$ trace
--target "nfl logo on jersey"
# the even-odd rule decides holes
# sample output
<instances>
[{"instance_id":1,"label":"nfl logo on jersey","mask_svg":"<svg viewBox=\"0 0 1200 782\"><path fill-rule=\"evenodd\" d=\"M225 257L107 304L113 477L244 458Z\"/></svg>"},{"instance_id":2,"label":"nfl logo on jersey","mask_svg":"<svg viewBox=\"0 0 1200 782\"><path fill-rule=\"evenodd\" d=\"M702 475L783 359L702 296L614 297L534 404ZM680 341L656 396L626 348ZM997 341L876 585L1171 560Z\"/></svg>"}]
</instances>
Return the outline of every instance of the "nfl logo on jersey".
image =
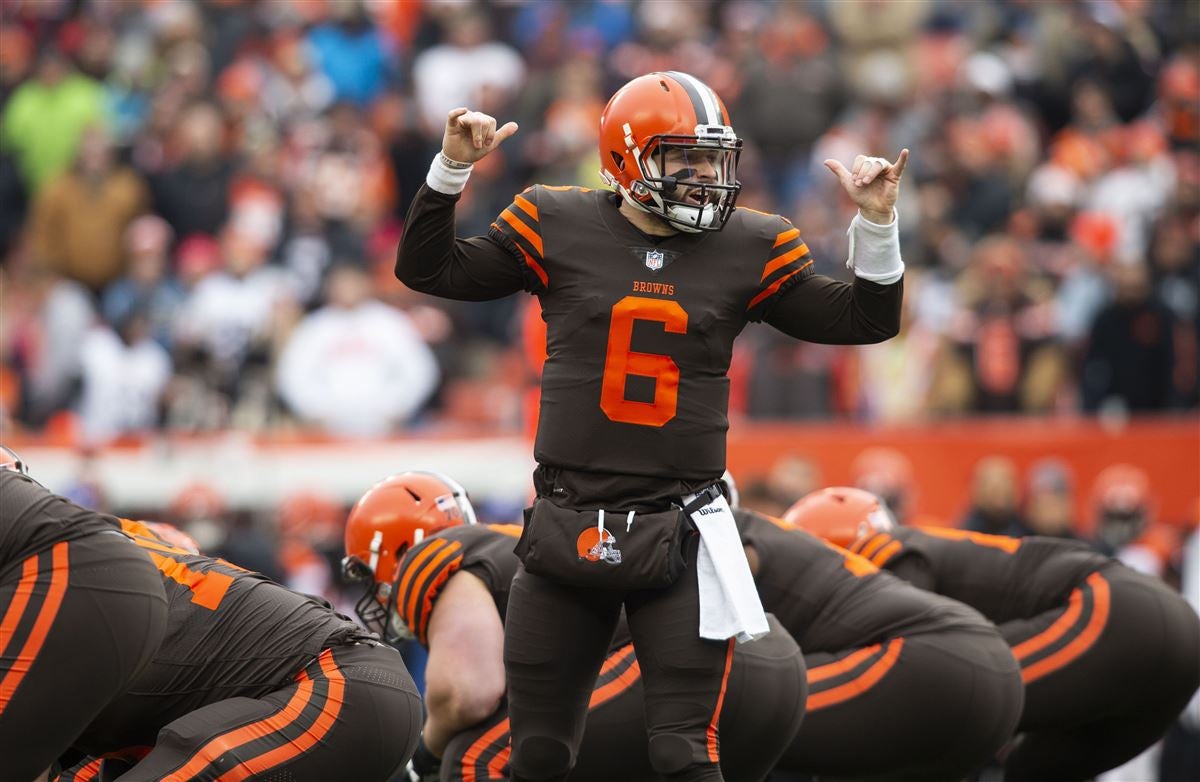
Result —
<instances>
[{"instance_id":1,"label":"nfl logo on jersey","mask_svg":"<svg viewBox=\"0 0 1200 782\"><path fill-rule=\"evenodd\" d=\"M663 268L665 256L662 252L654 250L646 251L645 263L646 267L652 271L657 271Z\"/></svg>"}]
</instances>

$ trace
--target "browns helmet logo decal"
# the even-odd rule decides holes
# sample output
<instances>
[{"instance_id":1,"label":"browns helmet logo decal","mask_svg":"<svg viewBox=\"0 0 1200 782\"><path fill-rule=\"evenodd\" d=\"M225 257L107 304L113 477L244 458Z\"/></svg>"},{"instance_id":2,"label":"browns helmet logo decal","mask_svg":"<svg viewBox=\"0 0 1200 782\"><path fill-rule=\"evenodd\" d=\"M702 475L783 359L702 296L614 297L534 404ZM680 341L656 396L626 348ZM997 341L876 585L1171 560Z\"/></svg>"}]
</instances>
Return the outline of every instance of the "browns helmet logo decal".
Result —
<instances>
[{"instance_id":1,"label":"browns helmet logo decal","mask_svg":"<svg viewBox=\"0 0 1200 782\"><path fill-rule=\"evenodd\" d=\"M585 559L592 562L607 562L611 564L620 564L622 560L622 555L620 550L616 548L616 540L613 534L605 528L590 527L581 532L577 539L577 552L580 559Z\"/></svg>"}]
</instances>

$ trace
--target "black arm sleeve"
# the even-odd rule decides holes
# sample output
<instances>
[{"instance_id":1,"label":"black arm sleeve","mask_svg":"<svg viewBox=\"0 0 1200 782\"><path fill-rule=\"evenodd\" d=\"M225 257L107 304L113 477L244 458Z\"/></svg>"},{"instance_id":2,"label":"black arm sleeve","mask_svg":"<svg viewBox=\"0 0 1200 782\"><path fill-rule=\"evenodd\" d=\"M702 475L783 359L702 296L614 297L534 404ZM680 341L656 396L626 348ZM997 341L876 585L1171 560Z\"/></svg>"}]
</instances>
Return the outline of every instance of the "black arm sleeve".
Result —
<instances>
[{"instance_id":1,"label":"black arm sleeve","mask_svg":"<svg viewBox=\"0 0 1200 782\"><path fill-rule=\"evenodd\" d=\"M454 208L460 196L441 194L423 184L411 204L398 250L395 273L399 280L414 290L446 298L471 301L497 299L528 288L523 268L513 253L490 237L455 238Z\"/></svg>"},{"instance_id":2,"label":"black arm sleeve","mask_svg":"<svg viewBox=\"0 0 1200 782\"><path fill-rule=\"evenodd\" d=\"M766 322L789 336L816 343L831 344L866 344L880 342L895 336L899 332L903 280L887 286L857 278L850 284L826 276L813 274L805 278L784 292L765 318Z\"/></svg>"}]
</instances>

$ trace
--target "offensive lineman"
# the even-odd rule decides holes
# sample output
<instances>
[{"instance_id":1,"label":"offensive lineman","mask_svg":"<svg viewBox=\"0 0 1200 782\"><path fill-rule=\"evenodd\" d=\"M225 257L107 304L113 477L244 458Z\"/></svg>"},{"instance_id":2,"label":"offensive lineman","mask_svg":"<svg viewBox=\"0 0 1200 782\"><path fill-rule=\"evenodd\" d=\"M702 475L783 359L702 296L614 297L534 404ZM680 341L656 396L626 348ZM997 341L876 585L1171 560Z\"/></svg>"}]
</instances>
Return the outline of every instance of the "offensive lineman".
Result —
<instances>
[{"instance_id":1,"label":"offensive lineman","mask_svg":"<svg viewBox=\"0 0 1200 782\"><path fill-rule=\"evenodd\" d=\"M1007 782L1083 781L1131 759L1163 735L1200 684L1200 620L1186 602L1159 581L1136 572L1076 541L1033 536L1017 538L942 528L895 526L874 496L859 489L828 488L799 499L784 518L853 551L919 587L970 605L996 624L1020 665L1026 700L1016 732L1021 735L1004 763Z\"/></svg>"},{"instance_id":2,"label":"offensive lineman","mask_svg":"<svg viewBox=\"0 0 1200 782\"><path fill-rule=\"evenodd\" d=\"M43 774L93 718L135 678L156 652L167 625L167 601L159 575L149 558L119 530L113 518L78 506L46 489L30 477L23 462L10 450L0 446L0 782L29 782Z\"/></svg>"},{"instance_id":3,"label":"offensive lineman","mask_svg":"<svg viewBox=\"0 0 1200 782\"><path fill-rule=\"evenodd\" d=\"M575 763L590 695L623 607L643 666L650 761L664 780L721 780L717 726L733 653L733 636L748 638L766 631L765 617L755 600L728 507L715 487L725 467L729 366L734 338L748 322L765 321L796 338L835 343L878 342L898 331L903 272L893 209L908 150L894 162L859 155L851 171L834 161L825 162L860 209L850 229L855 281L849 285L816 275L800 232L782 217L735 208L740 144L721 99L705 84L682 72L639 76L613 95L601 118L600 153L603 176L617 192L538 186L525 191L497 219L488 237L455 239L453 210L473 165L518 129L466 108L450 111L440 152L410 209L397 258L396 276L413 289L449 298L483 301L523 290L538 295L549 333L536 446L534 520L545 513L539 534L573 534L598 515L596 554L575 562L575 551L562 551L531 570L534 527L526 524L523 565L513 583L505 629L505 668L513 737L512 771L515 780L563 780ZM701 536L683 531L681 566L666 567L667 577L626 582L622 588L584 588L596 572L629 573L658 563L627 556L653 529L633 526L631 513L681 517L685 507ZM697 586L698 557L716 559L730 584ZM733 593L742 600L723 615L706 595ZM630 523L605 529L602 512Z\"/></svg>"},{"instance_id":4,"label":"offensive lineman","mask_svg":"<svg viewBox=\"0 0 1200 782\"><path fill-rule=\"evenodd\" d=\"M357 782L386 782L414 754L421 726L420 697L398 653L318 599L295 593L253 572L172 544L179 531L122 519L120 527L157 568L157 587L168 595L167 628L160 648L122 694L101 711L74 742L76 753L86 756L56 778L57 782L116 778L123 782L235 780L322 782L352 777Z\"/></svg>"}]
</instances>

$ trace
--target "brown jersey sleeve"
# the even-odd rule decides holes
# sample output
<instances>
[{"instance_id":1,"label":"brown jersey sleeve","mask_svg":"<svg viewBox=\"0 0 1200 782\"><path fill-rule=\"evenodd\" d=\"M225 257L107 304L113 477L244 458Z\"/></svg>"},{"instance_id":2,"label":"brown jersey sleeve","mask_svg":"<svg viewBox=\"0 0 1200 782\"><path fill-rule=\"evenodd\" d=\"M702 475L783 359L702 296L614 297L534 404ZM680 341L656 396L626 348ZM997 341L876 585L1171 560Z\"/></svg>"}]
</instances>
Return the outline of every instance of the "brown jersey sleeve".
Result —
<instances>
[{"instance_id":1,"label":"brown jersey sleeve","mask_svg":"<svg viewBox=\"0 0 1200 782\"><path fill-rule=\"evenodd\" d=\"M444 536L433 536L417 544L405 554L400 567L400 576L397 586L396 608L399 615L415 638L422 644L427 643L426 635L435 600L446 582L462 565L464 553L462 543Z\"/></svg>"},{"instance_id":2,"label":"brown jersey sleeve","mask_svg":"<svg viewBox=\"0 0 1200 782\"><path fill-rule=\"evenodd\" d=\"M438 193L423 184L410 206L398 250L395 277L414 290L451 299L478 301L500 298L522 290L533 290L536 277L522 262L520 255L493 236L458 239L455 233L454 209L460 196Z\"/></svg>"},{"instance_id":3,"label":"brown jersey sleeve","mask_svg":"<svg viewBox=\"0 0 1200 782\"><path fill-rule=\"evenodd\" d=\"M811 274L801 279L779 295L764 318L769 324L790 336L811 342L827 344L864 344L880 342L896 335L899 331L903 280L890 285L883 285L858 278L849 284L826 276Z\"/></svg>"}]
</instances>

